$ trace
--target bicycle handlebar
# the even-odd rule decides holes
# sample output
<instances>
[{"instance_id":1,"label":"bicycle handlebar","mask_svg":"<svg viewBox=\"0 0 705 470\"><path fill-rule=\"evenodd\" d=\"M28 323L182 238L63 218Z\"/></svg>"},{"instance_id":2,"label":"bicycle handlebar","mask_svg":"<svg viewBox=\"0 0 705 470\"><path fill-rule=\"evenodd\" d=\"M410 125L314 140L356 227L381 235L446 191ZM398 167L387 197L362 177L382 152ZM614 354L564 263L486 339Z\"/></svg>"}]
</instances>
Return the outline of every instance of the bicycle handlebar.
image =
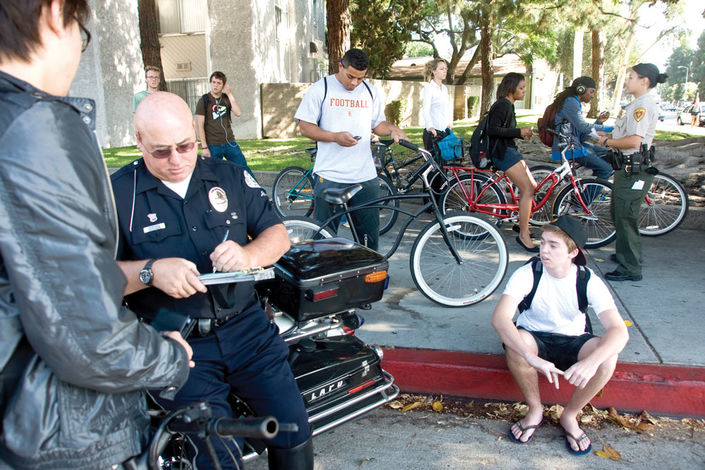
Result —
<instances>
[{"instance_id":1,"label":"bicycle handlebar","mask_svg":"<svg viewBox=\"0 0 705 470\"><path fill-rule=\"evenodd\" d=\"M399 139L398 144L410 149L414 151L419 151L420 149L417 145L412 143L412 142L405 140L400 140Z\"/></svg>"}]
</instances>

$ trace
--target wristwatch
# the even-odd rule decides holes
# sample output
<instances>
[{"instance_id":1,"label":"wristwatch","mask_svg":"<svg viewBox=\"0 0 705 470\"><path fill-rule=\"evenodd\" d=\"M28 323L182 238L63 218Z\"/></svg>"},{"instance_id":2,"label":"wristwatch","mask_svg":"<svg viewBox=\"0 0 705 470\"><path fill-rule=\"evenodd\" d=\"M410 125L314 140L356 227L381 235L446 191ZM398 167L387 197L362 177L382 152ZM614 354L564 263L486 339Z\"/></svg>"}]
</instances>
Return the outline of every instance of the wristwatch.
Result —
<instances>
[{"instance_id":1,"label":"wristwatch","mask_svg":"<svg viewBox=\"0 0 705 470\"><path fill-rule=\"evenodd\" d=\"M151 286L153 278L153 272L151 268L152 264L154 263L155 259L149 259L141 270L139 274L139 278L142 283L148 286Z\"/></svg>"}]
</instances>

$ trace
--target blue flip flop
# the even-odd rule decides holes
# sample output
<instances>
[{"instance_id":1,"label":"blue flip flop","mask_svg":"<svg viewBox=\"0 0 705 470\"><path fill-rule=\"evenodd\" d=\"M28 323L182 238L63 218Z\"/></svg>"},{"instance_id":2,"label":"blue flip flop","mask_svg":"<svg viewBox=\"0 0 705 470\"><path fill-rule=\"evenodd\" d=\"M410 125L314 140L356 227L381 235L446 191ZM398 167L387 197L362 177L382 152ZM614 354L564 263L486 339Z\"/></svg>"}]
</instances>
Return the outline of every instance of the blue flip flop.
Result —
<instances>
[{"instance_id":1,"label":"blue flip flop","mask_svg":"<svg viewBox=\"0 0 705 470\"><path fill-rule=\"evenodd\" d=\"M511 426L508 432L510 439L514 442L518 444L528 444L533 438L535 434L537 428L543 423L543 418L538 424L526 426L526 427L522 426L521 421L517 421L515 424L519 427L522 437L525 432L533 429L534 431L529 438L525 441L523 441L514 436L513 432L512 434Z\"/></svg>"},{"instance_id":2,"label":"blue flip flop","mask_svg":"<svg viewBox=\"0 0 705 470\"><path fill-rule=\"evenodd\" d=\"M591 444L584 450L579 450L577 451L573 449L568 438L573 439L578 447L580 441L584 439L589 439L585 433L583 433L577 438L571 434L566 431L565 434L565 441L567 450L573 455L578 456L589 454L592 450L592 446Z\"/></svg>"}]
</instances>

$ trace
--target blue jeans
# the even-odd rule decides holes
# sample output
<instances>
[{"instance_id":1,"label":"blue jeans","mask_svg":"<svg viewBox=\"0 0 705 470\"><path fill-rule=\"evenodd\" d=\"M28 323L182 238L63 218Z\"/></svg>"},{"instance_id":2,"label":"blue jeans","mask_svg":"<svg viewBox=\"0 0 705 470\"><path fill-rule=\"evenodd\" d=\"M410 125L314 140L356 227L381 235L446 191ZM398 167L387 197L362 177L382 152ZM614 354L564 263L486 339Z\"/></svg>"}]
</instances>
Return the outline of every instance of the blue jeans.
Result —
<instances>
[{"instance_id":1,"label":"blue jeans","mask_svg":"<svg viewBox=\"0 0 705 470\"><path fill-rule=\"evenodd\" d=\"M607 154L607 149L604 147L598 146L588 142L583 143L589 154L585 157L575 158L575 161L581 165L593 170L593 176L602 179L609 179L614 171L610 165L602 157Z\"/></svg>"},{"instance_id":2,"label":"blue jeans","mask_svg":"<svg viewBox=\"0 0 705 470\"><path fill-rule=\"evenodd\" d=\"M360 238L360 243L376 251L378 247L379 237L379 208L352 211L349 215ZM321 198L322 190L329 188L346 188L356 183L338 183L324 179L319 176L314 176L315 219L320 222L324 222L335 214L343 211L343 207L330 204ZM364 187L347 203L350 208L361 205L379 197L379 184L376 178L365 182L359 183ZM341 220L340 216L329 223L327 227L335 235Z\"/></svg>"},{"instance_id":3,"label":"blue jeans","mask_svg":"<svg viewBox=\"0 0 705 470\"><path fill-rule=\"evenodd\" d=\"M232 142L220 145L207 145L212 158L220 159L224 158L245 168L248 168L244 155L240 147L236 141L232 141Z\"/></svg>"}]
</instances>

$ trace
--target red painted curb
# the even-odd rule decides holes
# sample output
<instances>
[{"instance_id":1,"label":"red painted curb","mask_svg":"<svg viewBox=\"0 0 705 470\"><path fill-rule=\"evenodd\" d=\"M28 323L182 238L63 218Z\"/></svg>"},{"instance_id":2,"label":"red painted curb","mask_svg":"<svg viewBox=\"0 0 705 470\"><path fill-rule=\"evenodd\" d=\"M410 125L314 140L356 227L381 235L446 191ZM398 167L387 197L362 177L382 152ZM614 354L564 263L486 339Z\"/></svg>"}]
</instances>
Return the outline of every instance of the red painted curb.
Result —
<instances>
[{"instance_id":1,"label":"red painted curb","mask_svg":"<svg viewBox=\"0 0 705 470\"><path fill-rule=\"evenodd\" d=\"M394 376L396 384L405 392L443 394L472 398L508 401L519 401L523 399L507 368L504 356L498 355L416 349L385 349L382 366ZM592 404L598 408L613 407L620 410L635 412L646 410L651 413L675 416L705 417L705 368L658 365L619 363L613 376L606 386L602 397L593 398ZM574 388L562 380L560 390L556 390L553 385L542 379L539 384L543 403L566 403Z\"/></svg>"}]
</instances>

